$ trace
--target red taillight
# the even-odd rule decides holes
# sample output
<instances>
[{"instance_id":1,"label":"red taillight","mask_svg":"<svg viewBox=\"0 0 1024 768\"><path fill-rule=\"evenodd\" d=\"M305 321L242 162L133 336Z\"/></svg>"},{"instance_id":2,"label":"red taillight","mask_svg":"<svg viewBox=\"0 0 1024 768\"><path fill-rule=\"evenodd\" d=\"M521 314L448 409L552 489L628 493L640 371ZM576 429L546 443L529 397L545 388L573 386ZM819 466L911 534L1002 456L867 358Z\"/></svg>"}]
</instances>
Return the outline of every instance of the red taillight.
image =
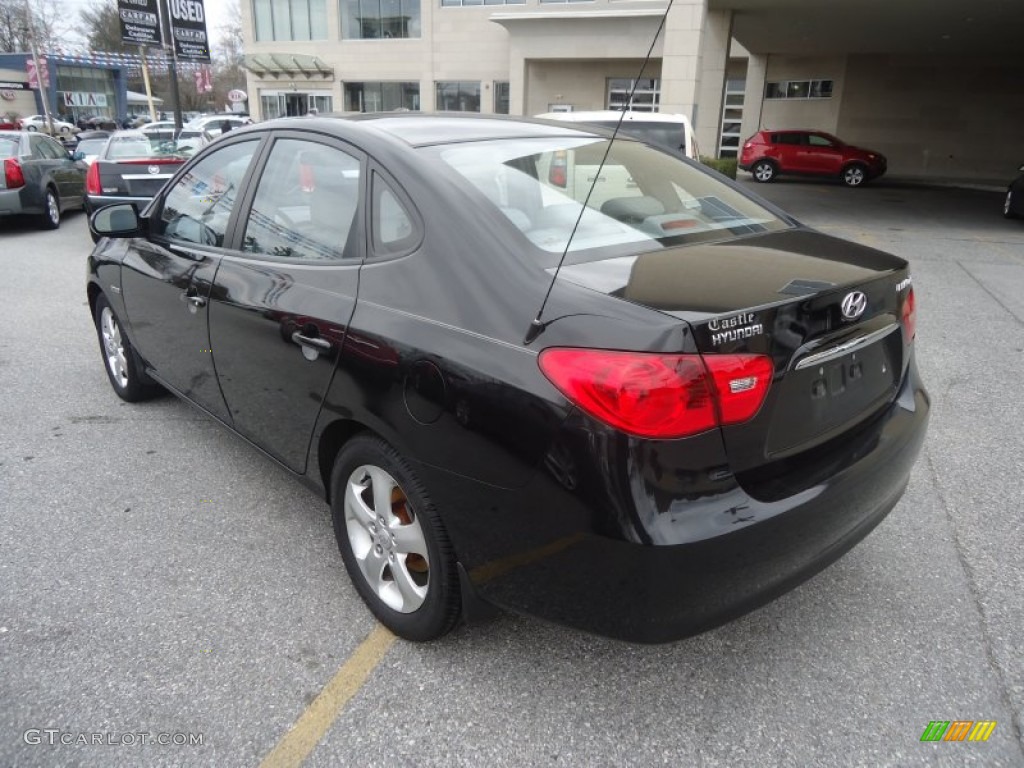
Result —
<instances>
[{"instance_id":1,"label":"red taillight","mask_svg":"<svg viewBox=\"0 0 1024 768\"><path fill-rule=\"evenodd\" d=\"M568 399L590 415L613 427L637 436L661 439L678 438L696 434L723 424L737 423L753 416L761 406L771 380L772 365L769 358L755 355L713 355L703 359L700 355L675 355L564 348L550 348L540 353L539 362L542 372Z\"/></svg>"},{"instance_id":2,"label":"red taillight","mask_svg":"<svg viewBox=\"0 0 1024 768\"><path fill-rule=\"evenodd\" d=\"M726 354L722 355L707 355L703 358L714 382L722 425L738 424L748 420L756 414L763 403L772 379L773 365L769 357L760 355L740 354Z\"/></svg>"},{"instance_id":3,"label":"red taillight","mask_svg":"<svg viewBox=\"0 0 1024 768\"><path fill-rule=\"evenodd\" d=\"M87 195L102 195L102 187L100 178L99 163L95 161L89 167L86 176L85 182Z\"/></svg>"},{"instance_id":4,"label":"red taillight","mask_svg":"<svg viewBox=\"0 0 1024 768\"><path fill-rule=\"evenodd\" d=\"M901 313L901 320L904 338L905 343L909 344L915 338L916 332L916 302L913 288L911 286L904 300Z\"/></svg>"},{"instance_id":5,"label":"red taillight","mask_svg":"<svg viewBox=\"0 0 1024 768\"><path fill-rule=\"evenodd\" d=\"M12 189L21 187L25 185L25 181L22 169L18 160L11 158L4 159L4 175L6 188Z\"/></svg>"},{"instance_id":6,"label":"red taillight","mask_svg":"<svg viewBox=\"0 0 1024 768\"><path fill-rule=\"evenodd\" d=\"M557 150L553 155L549 171L548 180L550 184L563 188L567 187L567 154L565 150Z\"/></svg>"}]
</instances>

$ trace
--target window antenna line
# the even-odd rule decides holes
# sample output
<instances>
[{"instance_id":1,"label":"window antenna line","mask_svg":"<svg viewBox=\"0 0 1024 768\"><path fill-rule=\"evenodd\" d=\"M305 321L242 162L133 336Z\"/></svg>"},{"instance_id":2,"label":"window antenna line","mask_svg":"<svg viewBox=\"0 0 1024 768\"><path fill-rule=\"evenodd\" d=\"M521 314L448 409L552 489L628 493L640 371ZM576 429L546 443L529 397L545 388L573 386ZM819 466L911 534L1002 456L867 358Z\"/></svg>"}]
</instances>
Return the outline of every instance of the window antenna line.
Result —
<instances>
[{"instance_id":1,"label":"window antenna line","mask_svg":"<svg viewBox=\"0 0 1024 768\"><path fill-rule=\"evenodd\" d=\"M524 344L531 344L552 321L542 322L542 316L556 280L565 260L572 241L583 217L587 210L587 206L605 165L611 149L617 137L623 120L628 109L623 109L617 122L587 193L543 299L542 303L524 338ZM655 45L664 27L674 0L670 0L656 30L639 72L634 80L627 99L626 107L631 109L635 91L649 63Z\"/></svg>"}]
</instances>

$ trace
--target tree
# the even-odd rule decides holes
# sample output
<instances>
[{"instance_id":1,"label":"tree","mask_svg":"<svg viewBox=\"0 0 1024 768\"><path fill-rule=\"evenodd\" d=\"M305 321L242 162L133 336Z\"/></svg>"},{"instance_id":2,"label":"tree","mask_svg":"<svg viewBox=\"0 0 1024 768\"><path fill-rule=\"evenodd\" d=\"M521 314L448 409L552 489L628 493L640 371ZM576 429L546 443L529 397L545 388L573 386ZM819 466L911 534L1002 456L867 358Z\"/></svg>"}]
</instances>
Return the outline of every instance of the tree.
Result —
<instances>
[{"instance_id":1,"label":"tree","mask_svg":"<svg viewBox=\"0 0 1024 768\"><path fill-rule=\"evenodd\" d=\"M227 101L227 94L232 89L245 89L246 77L243 66L244 60L243 39L237 2L231 2L227 14L233 21L223 25L218 29L217 44L211 47L213 62L213 79L214 91L210 95L214 105L224 105Z\"/></svg>"},{"instance_id":2,"label":"tree","mask_svg":"<svg viewBox=\"0 0 1024 768\"><path fill-rule=\"evenodd\" d=\"M91 51L138 53L138 46L132 45L126 45L122 42L121 35L120 19L116 0L96 0L88 7L79 12L84 26L87 49Z\"/></svg>"},{"instance_id":3,"label":"tree","mask_svg":"<svg viewBox=\"0 0 1024 768\"><path fill-rule=\"evenodd\" d=\"M61 51L72 34L72 20L68 19L63 8L60 0L29 0L37 49L41 53ZM26 20L26 0L0 0L0 52L29 52L30 42Z\"/></svg>"}]
</instances>

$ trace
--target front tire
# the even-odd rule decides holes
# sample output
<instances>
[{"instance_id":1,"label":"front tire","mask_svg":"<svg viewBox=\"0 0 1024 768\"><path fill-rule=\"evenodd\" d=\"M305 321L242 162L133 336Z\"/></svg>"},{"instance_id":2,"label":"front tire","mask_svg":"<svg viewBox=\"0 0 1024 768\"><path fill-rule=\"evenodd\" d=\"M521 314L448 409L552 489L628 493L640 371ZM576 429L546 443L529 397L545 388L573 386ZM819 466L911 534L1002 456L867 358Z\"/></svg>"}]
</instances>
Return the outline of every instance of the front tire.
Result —
<instances>
[{"instance_id":1,"label":"front tire","mask_svg":"<svg viewBox=\"0 0 1024 768\"><path fill-rule=\"evenodd\" d=\"M416 642L439 638L451 630L461 613L461 597L454 553L440 517L415 470L389 443L366 433L353 438L340 450L331 478L332 519L338 546L350 577L359 594L379 621L400 637Z\"/></svg>"},{"instance_id":2,"label":"front tire","mask_svg":"<svg viewBox=\"0 0 1024 768\"><path fill-rule=\"evenodd\" d=\"M769 183L775 180L778 174L777 166L772 161L766 160L762 160L755 163L751 168L751 172L756 182L763 183Z\"/></svg>"},{"instance_id":3,"label":"front tire","mask_svg":"<svg viewBox=\"0 0 1024 768\"><path fill-rule=\"evenodd\" d=\"M30 132L35 132L38 130L37 126L31 124L27 126L26 125L26 130Z\"/></svg>"},{"instance_id":4,"label":"front tire","mask_svg":"<svg viewBox=\"0 0 1024 768\"><path fill-rule=\"evenodd\" d=\"M1003 216L1008 219L1013 219L1018 217L1014 210L1013 189L1008 190L1004 201Z\"/></svg>"},{"instance_id":5,"label":"front tire","mask_svg":"<svg viewBox=\"0 0 1024 768\"><path fill-rule=\"evenodd\" d=\"M845 185L849 187L860 187L867 179L867 169L864 165L857 163L853 163L844 169L842 175L842 180Z\"/></svg>"},{"instance_id":6,"label":"front tire","mask_svg":"<svg viewBox=\"0 0 1024 768\"><path fill-rule=\"evenodd\" d=\"M145 373L140 359L124 333L120 322L104 295L97 297L94 314L94 318L105 369L112 387L120 398L128 402L137 402L149 399L159 392L159 387Z\"/></svg>"}]
</instances>

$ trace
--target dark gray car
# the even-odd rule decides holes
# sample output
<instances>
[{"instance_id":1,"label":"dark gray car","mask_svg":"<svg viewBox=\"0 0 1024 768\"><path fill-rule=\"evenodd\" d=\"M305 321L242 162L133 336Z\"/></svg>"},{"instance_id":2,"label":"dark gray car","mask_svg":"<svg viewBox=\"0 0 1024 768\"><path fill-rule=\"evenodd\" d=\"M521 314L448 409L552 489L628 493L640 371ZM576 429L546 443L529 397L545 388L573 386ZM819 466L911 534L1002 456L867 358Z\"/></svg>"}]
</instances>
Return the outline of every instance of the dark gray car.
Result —
<instances>
[{"instance_id":1,"label":"dark gray car","mask_svg":"<svg viewBox=\"0 0 1024 768\"><path fill-rule=\"evenodd\" d=\"M56 229L59 225L64 210L84 207L85 169L81 163L76 162L58 142L37 132L5 132L0 137L0 162L3 166L0 175L0 216L15 215L33 215L43 229Z\"/></svg>"}]
</instances>

